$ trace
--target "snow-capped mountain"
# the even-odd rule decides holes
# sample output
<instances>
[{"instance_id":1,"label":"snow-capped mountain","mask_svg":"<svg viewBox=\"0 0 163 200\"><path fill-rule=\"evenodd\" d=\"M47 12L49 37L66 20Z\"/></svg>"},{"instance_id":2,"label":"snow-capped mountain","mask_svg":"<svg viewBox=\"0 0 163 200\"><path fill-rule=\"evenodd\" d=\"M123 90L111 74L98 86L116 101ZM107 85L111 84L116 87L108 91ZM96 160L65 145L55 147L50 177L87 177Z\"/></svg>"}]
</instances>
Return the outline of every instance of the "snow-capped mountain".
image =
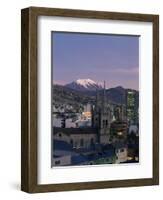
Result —
<instances>
[{"instance_id":1,"label":"snow-capped mountain","mask_svg":"<svg viewBox=\"0 0 163 200\"><path fill-rule=\"evenodd\" d=\"M65 85L67 87L71 89L77 90L80 91L96 91L96 89L102 89L102 86L96 82L90 79L79 79L77 80Z\"/></svg>"}]
</instances>

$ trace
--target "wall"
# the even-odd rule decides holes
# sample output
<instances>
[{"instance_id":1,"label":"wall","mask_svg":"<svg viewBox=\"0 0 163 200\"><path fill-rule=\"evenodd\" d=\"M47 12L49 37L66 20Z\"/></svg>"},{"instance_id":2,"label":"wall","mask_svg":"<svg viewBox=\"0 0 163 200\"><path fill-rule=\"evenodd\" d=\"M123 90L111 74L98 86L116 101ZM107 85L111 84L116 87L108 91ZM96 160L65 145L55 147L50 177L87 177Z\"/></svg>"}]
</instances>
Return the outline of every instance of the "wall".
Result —
<instances>
[{"instance_id":1,"label":"wall","mask_svg":"<svg viewBox=\"0 0 163 200\"><path fill-rule=\"evenodd\" d=\"M59 1L55 0L18 0L12 1L7 0L1 1L0 12L0 21L1 25L0 32L0 51L1 55L0 60L0 90L1 94L0 99L0 129L1 127L0 136L1 134L0 143L0 199L33 199L31 200L39 199L65 199L69 200L78 199L101 199L101 197L108 199L134 199L132 200L148 198L148 200L153 199L162 199L163 192L162 173L161 174L161 182L160 186L156 186L133 188L109 189L88 191L41 194L30 195L20 191L20 9L25 7L32 6L60 7L65 8L71 8L113 11L147 13L155 13L160 14L160 21L163 17L163 7L161 4L161 0L143 0L139 1L125 0L62 0ZM162 24L160 24L160 35L162 35ZM161 168L163 167L163 159L160 160ZM160 151L163 153L163 148L161 145ZM162 93L160 102L163 101ZM162 68L160 70L163 76ZM163 78L160 83L163 84ZM163 126L161 126L161 130L163 131Z\"/></svg>"}]
</instances>

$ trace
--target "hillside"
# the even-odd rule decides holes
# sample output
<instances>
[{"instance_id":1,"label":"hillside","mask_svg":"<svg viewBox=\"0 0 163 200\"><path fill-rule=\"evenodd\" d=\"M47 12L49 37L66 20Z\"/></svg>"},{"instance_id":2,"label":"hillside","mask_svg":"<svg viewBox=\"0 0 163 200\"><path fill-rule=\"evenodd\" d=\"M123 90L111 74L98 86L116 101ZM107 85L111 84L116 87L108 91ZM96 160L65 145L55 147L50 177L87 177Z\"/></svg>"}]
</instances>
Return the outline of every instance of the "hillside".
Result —
<instances>
[{"instance_id":1,"label":"hillside","mask_svg":"<svg viewBox=\"0 0 163 200\"><path fill-rule=\"evenodd\" d=\"M81 91L73 89L71 89L66 86L57 85L53 85L53 106L54 104L56 108L61 107L59 108L64 108L65 111L70 112L78 112L83 109L83 105L87 104L88 103L94 104L96 99L96 91L87 90ZM106 94L107 98L111 104L112 103L125 104L126 98L126 91L129 89L124 89L123 87L119 86L120 87L111 88L106 90ZM102 97L103 90L101 89L97 91L99 92L99 93ZM137 97L139 96L139 92L137 90ZM140 98L137 98L137 102L138 104L138 99Z\"/></svg>"}]
</instances>

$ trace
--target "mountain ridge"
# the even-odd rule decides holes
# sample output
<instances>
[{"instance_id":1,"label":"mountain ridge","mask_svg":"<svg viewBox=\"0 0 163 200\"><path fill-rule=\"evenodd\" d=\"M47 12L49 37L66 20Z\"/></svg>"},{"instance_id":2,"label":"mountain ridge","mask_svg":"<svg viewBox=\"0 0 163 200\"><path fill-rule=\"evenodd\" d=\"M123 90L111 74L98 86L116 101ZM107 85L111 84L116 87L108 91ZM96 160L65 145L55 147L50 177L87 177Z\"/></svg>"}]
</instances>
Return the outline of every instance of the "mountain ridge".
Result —
<instances>
[{"instance_id":1,"label":"mountain ridge","mask_svg":"<svg viewBox=\"0 0 163 200\"><path fill-rule=\"evenodd\" d=\"M83 105L87 103L95 103L96 99L97 90L79 90L73 89L62 85L58 85L57 84L53 85L53 104L61 105L64 104L68 104L78 109ZM107 98L111 103L124 104L126 103L126 91L130 90L135 91L136 91L137 100L137 104L138 102L139 92L135 90L131 89L126 89L121 86L116 86L118 87L106 89L106 94ZM101 87L98 91L101 96L103 93L103 88Z\"/></svg>"}]
</instances>

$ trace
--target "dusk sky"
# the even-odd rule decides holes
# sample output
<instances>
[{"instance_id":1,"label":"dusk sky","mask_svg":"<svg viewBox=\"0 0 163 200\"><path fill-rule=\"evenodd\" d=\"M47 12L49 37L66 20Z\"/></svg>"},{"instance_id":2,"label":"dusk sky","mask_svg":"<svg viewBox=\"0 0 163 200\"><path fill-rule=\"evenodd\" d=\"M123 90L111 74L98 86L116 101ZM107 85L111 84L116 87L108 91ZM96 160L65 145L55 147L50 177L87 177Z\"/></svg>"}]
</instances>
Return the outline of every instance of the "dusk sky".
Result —
<instances>
[{"instance_id":1,"label":"dusk sky","mask_svg":"<svg viewBox=\"0 0 163 200\"><path fill-rule=\"evenodd\" d=\"M105 79L106 83L106 87L109 88L119 86L138 90L139 86L139 36L106 35L98 34L65 33L57 32L53 32L52 39L52 53L53 75L53 82L59 84L63 85L71 82L78 79L91 79L101 84Z\"/></svg>"}]
</instances>

